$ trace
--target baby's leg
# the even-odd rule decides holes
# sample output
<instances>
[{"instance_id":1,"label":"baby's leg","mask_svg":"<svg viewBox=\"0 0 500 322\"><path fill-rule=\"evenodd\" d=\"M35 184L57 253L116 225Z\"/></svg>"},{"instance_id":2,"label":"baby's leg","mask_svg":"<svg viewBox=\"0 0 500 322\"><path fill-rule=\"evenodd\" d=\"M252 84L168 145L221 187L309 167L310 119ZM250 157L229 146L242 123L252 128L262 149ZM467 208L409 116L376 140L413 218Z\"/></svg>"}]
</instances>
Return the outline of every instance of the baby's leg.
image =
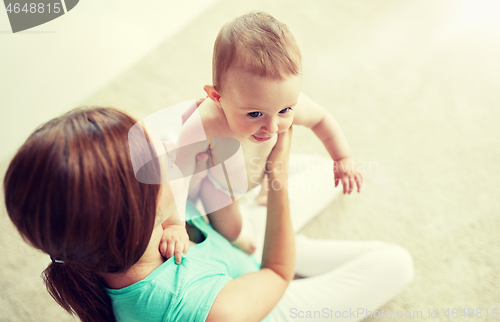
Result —
<instances>
[{"instance_id":1,"label":"baby's leg","mask_svg":"<svg viewBox=\"0 0 500 322\"><path fill-rule=\"evenodd\" d=\"M256 196L255 201L256 201L258 205L265 206L267 206L268 194L269 188L268 179L267 175L265 175L263 180L261 183L261 189L259 193L260 194Z\"/></svg>"},{"instance_id":2,"label":"baby's leg","mask_svg":"<svg viewBox=\"0 0 500 322\"><path fill-rule=\"evenodd\" d=\"M241 213L240 215L238 201L232 202L231 197L227 195L227 193L216 188L208 178L206 178L202 181L200 195L203 204L208 213L208 217L213 228L234 245L246 253L251 254L255 251L255 245L251 239L240 235L242 224ZM210 212L207 210L213 210Z\"/></svg>"},{"instance_id":3,"label":"baby's leg","mask_svg":"<svg viewBox=\"0 0 500 322\"><path fill-rule=\"evenodd\" d=\"M230 241L233 241L240 235L242 223L237 202L233 202L231 198L227 193L217 189L211 181L207 177L202 181L200 193L201 200L206 211L212 227L224 237Z\"/></svg>"}]
</instances>

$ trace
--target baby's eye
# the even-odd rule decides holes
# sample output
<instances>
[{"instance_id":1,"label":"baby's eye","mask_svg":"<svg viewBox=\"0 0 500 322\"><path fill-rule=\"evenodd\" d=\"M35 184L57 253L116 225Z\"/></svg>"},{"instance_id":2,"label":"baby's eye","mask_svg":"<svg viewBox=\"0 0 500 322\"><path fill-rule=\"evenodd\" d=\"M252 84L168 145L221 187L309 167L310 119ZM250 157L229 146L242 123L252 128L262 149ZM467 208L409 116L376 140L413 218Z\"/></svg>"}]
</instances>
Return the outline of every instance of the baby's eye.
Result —
<instances>
[{"instance_id":1,"label":"baby's eye","mask_svg":"<svg viewBox=\"0 0 500 322\"><path fill-rule=\"evenodd\" d=\"M288 112L289 110L293 110L289 107L288 107L284 109L283 109L278 113L283 114L284 114Z\"/></svg>"},{"instance_id":2,"label":"baby's eye","mask_svg":"<svg viewBox=\"0 0 500 322\"><path fill-rule=\"evenodd\" d=\"M249 115L249 116L253 118L256 118L262 115L262 113L260 112L252 112L247 114Z\"/></svg>"}]
</instances>

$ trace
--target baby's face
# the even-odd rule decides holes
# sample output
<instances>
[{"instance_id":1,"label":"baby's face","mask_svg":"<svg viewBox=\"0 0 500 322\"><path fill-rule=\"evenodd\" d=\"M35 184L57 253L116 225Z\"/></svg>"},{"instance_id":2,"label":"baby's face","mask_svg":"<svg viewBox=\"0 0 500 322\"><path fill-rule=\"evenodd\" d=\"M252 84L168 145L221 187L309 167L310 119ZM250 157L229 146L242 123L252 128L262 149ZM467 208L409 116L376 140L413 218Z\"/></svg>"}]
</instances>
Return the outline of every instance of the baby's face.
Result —
<instances>
[{"instance_id":1,"label":"baby's face","mask_svg":"<svg viewBox=\"0 0 500 322\"><path fill-rule=\"evenodd\" d=\"M220 102L223 109L230 128L239 138L246 138L254 142L263 142L272 138L273 136L286 130L290 127L293 121L294 110L301 88L301 75L287 76L283 81L278 81L272 80L241 71L230 69L226 76L224 91L221 95Z\"/></svg>"}]
</instances>

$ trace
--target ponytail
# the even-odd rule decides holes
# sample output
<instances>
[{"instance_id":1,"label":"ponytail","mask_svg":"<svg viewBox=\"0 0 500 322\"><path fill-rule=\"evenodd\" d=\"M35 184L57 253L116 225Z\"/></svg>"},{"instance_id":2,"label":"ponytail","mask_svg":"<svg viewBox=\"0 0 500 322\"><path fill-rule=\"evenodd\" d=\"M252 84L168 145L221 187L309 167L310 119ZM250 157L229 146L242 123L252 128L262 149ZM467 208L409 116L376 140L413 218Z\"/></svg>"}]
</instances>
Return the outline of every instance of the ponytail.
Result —
<instances>
[{"instance_id":1,"label":"ponytail","mask_svg":"<svg viewBox=\"0 0 500 322\"><path fill-rule=\"evenodd\" d=\"M58 263L52 262L41 275L50 294L58 304L71 314L76 314L84 322L89 322L106 321L117 322L113 312L111 297L107 293L103 283L97 274L81 268L81 266L73 263Z\"/></svg>"},{"instance_id":2,"label":"ponytail","mask_svg":"<svg viewBox=\"0 0 500 322\"><path fill-rule=\"evenodd\" d=\"M113 311L112 301L105 288L102 276L109 273L124 273L140 259L148 246L154 226L160 185L140 183L135 177L129 149L128 131L137 121L124 113L114 109L97 107L72 111L43 125L32 134L18 151L9 166L4 179L5 203L9 217L25 240L34 247L50 255L64 260L54 260L42 274L48 291L58 304L71 314L76 314L83 321L116 321ZM148 173L160 173L159 162L148 162ZM149 146L141 146L145 151L142 155L149 156Z\"/></svg>"}]
</instances>

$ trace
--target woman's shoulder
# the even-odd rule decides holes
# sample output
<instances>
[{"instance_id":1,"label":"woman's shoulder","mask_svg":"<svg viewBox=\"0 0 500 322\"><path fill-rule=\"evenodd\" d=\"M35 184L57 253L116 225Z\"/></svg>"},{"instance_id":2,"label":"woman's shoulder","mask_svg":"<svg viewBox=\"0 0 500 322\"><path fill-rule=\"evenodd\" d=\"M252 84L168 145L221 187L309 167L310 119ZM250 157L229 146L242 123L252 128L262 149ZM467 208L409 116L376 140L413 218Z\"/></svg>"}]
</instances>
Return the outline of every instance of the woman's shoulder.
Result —
<instances>
[{"instance_id":1,"label":"woman's shoulder","mask_svg":"<svg viewBox=\"0 0 500 322\"><path fill-rule=\"evenodd\" d=\"M143 280L120 290L108 290L116 313L123 321L135 319L145 321L163 321L166 316L168 321L204 321L215 299L220 291L230 279L222 265L203 265L197 256L186 256L178 266L172 259L168 260Z\"/></svg>"},{"instance_id":2,"label":"woman's shoulder","mask_svg":"<svg viewBox=\"0 0 500 322\"><path fill-rule=\"evenodd\" d=\"M134 284L119 290L108 290L113 302L116 313L123 321L127 321L127 317L134 317L140 320L161 321L165 319L169 321L205 321L212 306L218 294L231 279L248 272L258 270L258 265L255 260L233 246L210 226L192 204L188 202L186 212L192 218L188 221L206 238L198 244L190 247L188 253L184 255L181 264L176 265L173 258L166 261L145 278Z\"/></svg>"}]
</instances>

